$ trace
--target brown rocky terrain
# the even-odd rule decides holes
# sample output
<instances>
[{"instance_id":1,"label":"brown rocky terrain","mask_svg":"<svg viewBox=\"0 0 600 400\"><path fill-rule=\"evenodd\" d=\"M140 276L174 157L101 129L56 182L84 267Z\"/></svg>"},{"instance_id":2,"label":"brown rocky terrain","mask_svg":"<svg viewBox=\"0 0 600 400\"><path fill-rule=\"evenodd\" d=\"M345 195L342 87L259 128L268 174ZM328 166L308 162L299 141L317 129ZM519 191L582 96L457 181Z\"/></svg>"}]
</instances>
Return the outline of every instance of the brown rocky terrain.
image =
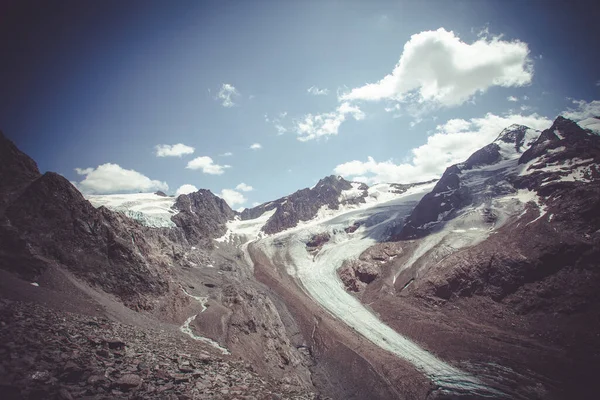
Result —
<instances>
[{"instance_id":1,"label":"brown rocky terrain","mask_svg":"<svg viewBox=\"0 0 600 400\"><path fill-rule=\"evenodd\" d=\"M528 202L522 214L515 215L480 243L457 250L443 244L432 247L415 260L408 269L402 269L427 239L425 230L414 231L416 221L431 222L421 211L433 206L437 222L441 204L434 195L449 190L443 185L454 180L452 198L459 199L458 190L467 193L453 204L455 213L448 220L461 215L461 208L471 206L480 193L461 183L466 163L448 169L430 196L426 195L407 221L409 232L396 236L410 238L426 236L422 239L397 241L378 244L364 252L355 264L381 269L382 274L357 293L362 302L369 305L387 324L439 356L464 359L463 369L482 374L482 368L510 382L508 391L515 398L562 399L572 398L589 399L597 397L592 378L600 368L600 300L597 289L600 284L600 187L597 173L600 162L600 138L566 119L558 118L550 129L545 130L517 162L526 168L512 172L508 179L514 189L535 191L541 200ZM477 210L480 219L487 220L494 207ZM444 232L444 222L439 222L433 232ZM576 165L583 169L572 178Z\"/></svg>"},{"instance_id":2,"label":"brown rocky terrain","mask_svg":"<svg viewBox=\"0 0 600 400\"><path fill-rule=\"evenodd\" d=\"M57 311L68 310L78 313L92 314L144 329L166 329L176 336L187 337L180 330L191 316L197 315L189 324L189 333L202 336L233 350L235 355L251 362L256 372L298 392L314 390L306 365L310 362L291 340L293 325L281 323L287 312L285 306L252 278L237 249L215 249L211 239L225 233L225 222L235 214L223 200L204 190L179 197L175 203L180 212L174 217L177 227L171 229L146 227L120 213L113 212L104 207L94 208L73 185L60 175L49 172L41 175L32 159L18 150L5 136L0 136L0 148L5 156L0 160L3 188L0 215L0 264L6 285L0 285L0 298L39 302ZM255 324L256 332L246 332L244 326ZM40 336L48 325L38 325Z\"/></svg>"},{"instance_id":3,"label":"brown rocky terrain","mask_svg":"<svg viewBox=\"0 0 600 400\"><path fill-rule=\"evenodd\" d=\"M291 386L258 375L248 363L227 358L189 338L164 331L143 329L117 323L107 319L63 312L28 303L0 300L0 391L3 399L241 399L317 399L318 395L295 390Z\"/></svg>"},{"instance_id":4,"label":"brown rocky terrain","mask_svg":"<svg viewBox=\"0 0 600 400\"><path fill-rule=\"evenodd\" d=\"M0 134L0 303L0 389L6 398L190 398L320 398L318 393L340 399L462 399L488 395L499 398L534 399L596 398L593 380L600 367L600 271L597 266L600 253L600 138L569 120L558 118L550 129L540 133L521 126L510 126L492 143L446 171L431 193L405 202L377 204L369 211L360 207L319 226L274 237L273 246L294 251L275 251L240 235L226 242L212 240L226 234L235 215L249 220L269 211L274 213L261 230L270 236L313 218L324 205L331 209L365 203L370 188L335 176L324 178L316 186L238 214L207 189L176 198L173 228L152 228L104 207L94 208L72 184L56 173L40 174L34 162ZM414 342L425 354L405 348L420 357L435 356L431 369L446 374L440 378L403 353L384 350L396 332ZM331 277L334 283L351 307L339 304L347 319L318 303L314 290ZM370 320L366 333L350 319L363 311L343 287L381 320ZM332 275L317 274L318 279L302 281L296 275L317 268L342 264ZM346 256L345 243L359 244L355 257L370 243L392 234L392 240L369 247L356 260ZM388 190L404 193L415 185L390 184ZM472 385L469 376L478 378L483 386ZM395 331L381 330L382 321ZM318 262L328 252L335 256Z\"/></svg>"}]
</instances>

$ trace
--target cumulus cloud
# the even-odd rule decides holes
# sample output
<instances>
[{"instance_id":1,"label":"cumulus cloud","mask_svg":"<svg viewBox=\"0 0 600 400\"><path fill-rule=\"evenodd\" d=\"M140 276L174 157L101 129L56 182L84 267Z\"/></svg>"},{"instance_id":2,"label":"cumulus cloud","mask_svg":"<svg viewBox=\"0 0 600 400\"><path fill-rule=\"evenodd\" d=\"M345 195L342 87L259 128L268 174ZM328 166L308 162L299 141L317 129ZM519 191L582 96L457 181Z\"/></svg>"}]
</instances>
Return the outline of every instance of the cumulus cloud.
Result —
<instances>
[{"instance_id":1,"label":"cumulus cloud","mask_svg":"<svg viewBox=\"0 0 600 400\"><path fill-rule=\"evenodd\" d=\"M262 148L262 145L259 143L256 143L252 144L249 148L253 150L257 150Z\"/></svg>"},{"instance_id":2,"label":"cumulus cloud","mask_svg":"<svg viewBox=\"0 0 600 400\"><path fill-rule=\"evenodd\" d=\"M221 101L222 106L229 108L234 106L233 98L240 96L240 94L234 86L227 83L223 83L217 95L217 99Z\"/></svg>"},{"instance_id":3,"label":"cumulus cloud","mask_svg":"<svg viewBox=\"0 0 600 400\"><path fill-rule=\"evenodd\" d=\"M186 167L188 169L196 170L200 169L203 173L213 175L220 175L224 173L226 168L230 168L230 165L221 165L215 164L212 158L207 156L201 156L189 161Z\"/></svg>"},{"instance_id":4,"label":"cumulus cloud","mask_svg":"<svg viewBox=\"0 0 600 400\"><path fill-rule=\"evenodd\" d=\"M299 141L307 141L330 135L337 135L341 124L350 116L356 120L361 120L365 118L365 114L361 111L359 107L348 102L344 102L339 105L335 111L316 115L310 114L305 115L301 120L296 121L295 128Z\"/></svg>"},{"instance_id":5,"label":"cumulus cloud","mask_svg":"<svg viewBox=\"0 0 600 400\"><path fill-rule=\"evenodd\" d=\"M179 157L189 154L193 154L195 150L193 147L188 146L180 143L173 145L169 145L163 144L155 146L155 153L157 157L174 157L172 156Z\"/></svg>"},{"instance_id":6,"label":"cumulus cloud","mask_svg":"<svg viewBox=\"0 0 600 400\"><path fill-rule=\"evenodd\" d=\"M79 168L75 168L77 174L86 176L83 180L77 183L77 187L83 192L100 194L126 192L141 191L168 190L168 186L166 182L151 179L144 175L134 170L125 169L116 164L106 163L94 168L89 168L83 169Z\"/></svg>"},{"instance_id":7,"label":"cumulus cloud","mask_svg":"<svg viewBox=\"0 0 600 400\"><path fill-rule=\"evenodd\" d=\"M600 100L594 100L590 102L587 102L583 100L572 100L572 103L576 106L572 108L569 108L561 114L566 118L568 118L577 121L593 117L600 118Z\"/></svg>"},{"instance_id":8,"label":"cumulus cloud","mask_svg":"<svg viewBox=\"0 0 600 400\"><path fill-rule=\"evenodd\" d=\"M79 168L75 168L76 173L79 175L87 175L94 171L94 168L87 168L83 169Z\"/></svg>"},{"instance_id":9,"label":"cumulus cloud","mask_svg":"<svg viewBox=\"0 0 600 400\"><path fill-rule=\"evenodd\" d=\"M306 90L310 94L318 96L323 95L328 95L329 91L328 89L319 89L319 88L315 86L312 86Z\"/></svg>"},{"instance_id":10,"label":"cumulus cloud","mask_svg":"<svg viewBox=\"0 0 600 400\"><path fill-rule=\"evenodd\" d=\"M451 31L441 28L435 31L426 31L413 35L405 45L399 61L391 73L377 82L355 88L340 96L340 100L345 101L359 100L372 101L386 100L413 101L419 103L430 102L442 106L456 106L468 101L474 94L484 92L492 86L517 87L530 84L533 74L532 62L529 57L529 49L527 44L519 41L505 41L498 37L489 38L485 35L471 44L465 43Z\"/></svg>"},{"instance_id":11,"label":"cumulus cloud","mask_svg":"<svg viewBox=\"0 0 600 400\"><path fill-rule=\"evenodd\" d=\"M222 154L220 154L220 156L227 157L233 156L233 153L231 152L226 152Z\"/></svg>"},{"instance_id":12,"label":"cumulus cloud","mask_svg":"<svg viewBox=\"0 0 600 400\"><path fill-rule=\"evenodd\" d=\"M198 191L198 188L196 186L189 184L184 184L177 189L175 195L178 196L184 194L186 194L193 193Z\"/></svg>"},{"instance_id":13,"label":"cumulus cloud","mask_svg":"<svg viewBox=\"0 0 600 400\"><path fill-rule=\"evenodd\" d=\"M335 173L350 178L368 183L385 182L407 183L421 181L439 177L448 166L465 160L475 151L493 141L503 129L513 124L520 124L541 130L549 127L553 121L536 114L527 115L513 114L500 116L489 113L482 118L473 118L469 120L459 119L452 119L443 124L437 126L434 134L428 137L426 143L411 150L411 156L408 162L397 164L390 160L377 162L373 157L368 157L366 161L355 160L338 165L334 169Z\"/></svg>"},{"instance_id":14,"label":"cumulus cloud","mask_svg":"<svg viewBox=\"0 0 600 400\"><path fill-rule=\"evenodd\" d=\"M220 197L224 199L230 207L234 207L236 205L245 203L247 200L242 193L236 191L231 189L223 189L220 194Z\"/></svg>"},{"instance_id":15,"label":"cumulus cloud","mask_svg":"<svg viewBox=\"0 0 600 400\"><path fill-rule=\"evenodd\" d=\"M236 186L236 190L241 190L239 191L246 192L253 191L254 189L253 187L244 183L241 183Z\"/></svg>"},{"instance_id":16,"label":"cumulus cloud","mask_svg":"<svg viewBox=\"0 0 600 400\"><path fill-rule=\"evenodd\" d=\"M513 102L518 102L519 99L517 97L513 96L508 96L507 99L508 101Z\"/></svg>"}]
</instances>

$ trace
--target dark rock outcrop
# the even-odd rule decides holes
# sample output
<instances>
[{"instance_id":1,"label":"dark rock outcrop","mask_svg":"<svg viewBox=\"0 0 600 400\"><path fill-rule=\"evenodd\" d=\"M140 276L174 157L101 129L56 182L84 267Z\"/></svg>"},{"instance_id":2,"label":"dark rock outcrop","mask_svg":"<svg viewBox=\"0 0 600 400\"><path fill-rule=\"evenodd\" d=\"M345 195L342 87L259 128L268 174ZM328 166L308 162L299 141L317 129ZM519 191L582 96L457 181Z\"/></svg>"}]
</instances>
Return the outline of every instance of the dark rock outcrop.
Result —
<instances>
[{"instance_id":1,"label":"dark rock outcrop","mask_svg":"<svg viewBox=\"0 0 600 400\"><path fill-rule=\"evenodd\" d=\"M354 292L360 292L369 284L375 280L380 274L380 270L376 264L362 261L363 260L354 260L345 262L337 271L338 275L346 288L346 290Z\"/></svg>"},{"instance_id":2,"label":"dark rock outcrop","mask_svg":"<svg viewBox=\"0 0 600 400\"><path fill-rule=\"evenodd\" d=\"M212 246L211 239L222 236L226 231L226 222L234 217L235 213L224 200L219 197L214 195L210 190L201 189L196 192L188 194L180 195L177 199L174 206L179 212L171 218L176 225L183 230L190 244L197 244L208 247Z\"/></svg>"},{"instance_id":3,"label":"dark rock outcrop","mask_svg":"<svg viewBox=\"0 0 600 400\"><path fill-rule=\"evenodd\" d=\"M337 210L341 204L357 204L365 202L368 186L363 183L355 183L358 191L362 191L362 195L339 199L342 192L353 188L353 184L339 176L332 175L322 179L312 188L305 188L281 199L244 210L241 214L241 219L255 219L265 212L276 209L275 213L271 216L262 229L267 234L276 233L295 226L301 221L306 221L314 218L321 207L327 206L331 209Z\"/></svg>"},{"instance_id":4,"label":"dark rock outcrop","mask_svg":"<svg viewBox=\"0 0 600 400\"><path fill-rule=\"evenodd\" d=\"M7 139L0 130L0 194L0 215L3 212L5 207L30 183L36 179L41 175L34 160L20 150L8 139Z\"/></svg>"},{"instance_id":5,"label":"dark rock outcrop","mask_svg":"<svg viewBox=\"0 0 600 400\"><path fill-rule=\"evenodd\" d=\"M10 204L5 213L6 224L0 226L1 236L12 236L17 248L2 247L2 252L6 257L1 257L3 267L30 279L40 274L49 263L56 263L64 266L90 283L118 296L127 304L137 307L146 307L143 295L156 295L166 292L168 282L148 262L149 245L142 233L144 229L134 221L103 208L95 209L67 179L49 171L34 181Z\"/></svg>"}]
</instances>

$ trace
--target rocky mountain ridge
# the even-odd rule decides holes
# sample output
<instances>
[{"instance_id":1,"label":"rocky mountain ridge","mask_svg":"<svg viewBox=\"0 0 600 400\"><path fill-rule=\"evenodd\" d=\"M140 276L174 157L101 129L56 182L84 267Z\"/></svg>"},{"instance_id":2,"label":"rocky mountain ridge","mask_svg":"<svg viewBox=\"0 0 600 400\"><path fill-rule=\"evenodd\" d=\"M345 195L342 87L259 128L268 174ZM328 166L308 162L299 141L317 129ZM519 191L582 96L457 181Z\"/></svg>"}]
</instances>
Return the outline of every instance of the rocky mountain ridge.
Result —
<instances>
[{"instance_id":1,"label":"rocky mountain ridge","mask_svg":"<svg viewBox=\"0 0 600 400\"><path fill-rule=\"evenodd\" d=\"M287 378L286 384L298 391L311 391L308 366L311 362L295 345L300 339L291 340L293 325L280 323L287 310L279 301L275 307L265 288L251 277L236 248L215 249L212 239L224 234L225 222L235 214L223 200L206 191L180 196L175 203L179 210L174 228L153 228L141 225L138 221L102 206L94 208L70 182L60 175L50 172L40 175L34 162L1 135L0 146L2 153L10 156L0 160L4 189L1 198L5 206L0 213L0 268L25 280L31 289L17 291L0 284L1 297L40 301L62 309L67 308L86 313L98 313L128 324L165 327L181 335L188 335L201 347L211 347L210 343L236 349L236 354L252 361L256 371L265 376L278 379ZM258 326L254 331L245 333L247 324ZM70 296L79 302L64 304ZM262 343L262 335L268 335L268 345ZM9 176L21 176L23 180L10 180ZM272 304L267 309L259 305Z\"/></svg>"}]
</instances>

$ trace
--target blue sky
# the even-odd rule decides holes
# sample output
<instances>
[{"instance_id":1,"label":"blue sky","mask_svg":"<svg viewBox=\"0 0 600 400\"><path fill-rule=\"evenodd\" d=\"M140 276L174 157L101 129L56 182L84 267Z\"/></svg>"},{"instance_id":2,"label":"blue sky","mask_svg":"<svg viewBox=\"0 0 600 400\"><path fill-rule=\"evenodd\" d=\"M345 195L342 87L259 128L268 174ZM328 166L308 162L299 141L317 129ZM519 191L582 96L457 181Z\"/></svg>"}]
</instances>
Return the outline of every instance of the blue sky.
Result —
<instances>
[{"instance_id":1,"label":"blue sky","mask_svg":"<svg viewBox=\"0 0 600 400\"><path fill-rule=\"evenodd\" d=\"M599 13L593 2L525 1L452 1L255 1L196 1L8 2L0 8L0 129L38 162L41 170L60 172L83 191L99 193L164 189L171 194L185 184L222 194L234 208L279 198L334 172L370 183L382 180L408 182L438 176L449 163L459 161L494 138L504 126L519 122L541 129L559 114L569 110L574 118L600 114L600 99Z\"/></svg>"}]
</instances>

